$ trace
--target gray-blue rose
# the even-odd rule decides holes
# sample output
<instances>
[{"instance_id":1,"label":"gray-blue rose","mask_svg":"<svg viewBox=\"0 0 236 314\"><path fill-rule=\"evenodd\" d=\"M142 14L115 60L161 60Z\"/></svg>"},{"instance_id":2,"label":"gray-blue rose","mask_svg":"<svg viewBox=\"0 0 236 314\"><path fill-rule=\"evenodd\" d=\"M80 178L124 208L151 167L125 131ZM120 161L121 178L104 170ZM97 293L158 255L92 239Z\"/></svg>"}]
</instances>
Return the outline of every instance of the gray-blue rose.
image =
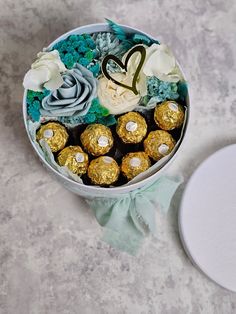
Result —
<instances>
[{"instance_id":1,"label":"gray-blue rose","mask_svg":"<svg viewBox=\"0 0 236 314\"><path fill-rule=\"evenodd\" d=\"M79 115L83 116L87 113L91 105L92 100L96 97L97 93L97 79L94 78L92 72L91 72L80 64L76 64L74 68L61 75L63 78L63 85L59 88L51 93L42 100L42 108L40 111L42 115L47 116L55 116L53 117L66 116Z\"/></svg>"}]
</instances>

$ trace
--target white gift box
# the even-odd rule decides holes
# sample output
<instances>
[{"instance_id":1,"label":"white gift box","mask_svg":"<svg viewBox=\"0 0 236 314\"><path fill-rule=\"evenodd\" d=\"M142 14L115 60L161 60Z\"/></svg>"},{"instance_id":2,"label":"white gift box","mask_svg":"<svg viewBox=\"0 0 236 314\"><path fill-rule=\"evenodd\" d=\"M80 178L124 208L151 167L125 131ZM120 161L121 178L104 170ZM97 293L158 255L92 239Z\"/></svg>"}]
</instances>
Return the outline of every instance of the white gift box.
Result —
<instances>
[{"instance_id":1,"label":"white gift box","mask_svg":"<svg viewBox=\"0 0 236 314\"><path fill-rule=\"evenodd\" d=\"M186 132L188 128L189 116L190 112L189 101L189 95L187 95L186 103L188 108L186 111L186 117L184 126L182 134L173 153L168 157L163 158L161 161L160 166L156 167L155 165L151 167L149 171L141 176L136 177L135 180L125 185L117 187L109 187L109 188L85 185L66 177L53 168L43 157L39 152L29 133L27 121L27 106L26 102L27 90L25 90L23 101L23 113L24 121L26 129L29 139L37 154L41 161L50 172L55 175L56 179L60 182L69 190L81 196L86 197L114 197L126 194L140 188L151 185L153 183L161 177L167 168L177 155L181 153L181 149ZM111 31L108 25L104 23L100 23L98 24L93 24L79 27L68 32L59 37L48 46L49 49L53 47L56 43L64 39L73 34L93 33L98 32ZM137 33L145 35L153 39L153 37L139 30L125 25L121 25L124 29L126 31L130 33ZM185 77L183 73L183 77Z\"/></svg>"}]
</instances>

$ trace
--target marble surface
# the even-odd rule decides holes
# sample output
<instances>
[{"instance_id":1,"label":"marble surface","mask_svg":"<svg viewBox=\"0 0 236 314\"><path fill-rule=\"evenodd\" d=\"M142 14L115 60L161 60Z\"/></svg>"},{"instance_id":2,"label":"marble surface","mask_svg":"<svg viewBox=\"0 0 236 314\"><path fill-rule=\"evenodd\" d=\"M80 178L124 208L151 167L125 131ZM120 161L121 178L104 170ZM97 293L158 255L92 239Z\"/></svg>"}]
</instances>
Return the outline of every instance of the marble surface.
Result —
<instances>
[{"instance_id":1,"label":"marble surface","mask_svg":"<svg viewBox=\"0 0 236 314\"><path fill-rule=\"evenodd\" d=\"M236 295L216 285L193 267L183 250L178 236L177 213L183 188L176 193L168 215L157 212L158 239L149 238L137 257L117 251L101 241L102 231L84 201L62 188L46 171L35 156L26 136L23 124L21 102L23 91L21 81L36 53L62 33L80 25L103 21L104 17L145 30L173 48L190 82L192 101L190 127L181 153L169 169L170 174L182 173L187 180L199 163L216 150L228 144L236 142L236 47L235 43L236 13L236 2L232 0L192 0L186 1L140 0L124 1L66 0L62 1L52 0L0 0L0 140L0 175L1 179L0 204L0 314L74 314L137 313L184 314L188 313L227 314L236 313Z\"/></svg>"}]
</instances>

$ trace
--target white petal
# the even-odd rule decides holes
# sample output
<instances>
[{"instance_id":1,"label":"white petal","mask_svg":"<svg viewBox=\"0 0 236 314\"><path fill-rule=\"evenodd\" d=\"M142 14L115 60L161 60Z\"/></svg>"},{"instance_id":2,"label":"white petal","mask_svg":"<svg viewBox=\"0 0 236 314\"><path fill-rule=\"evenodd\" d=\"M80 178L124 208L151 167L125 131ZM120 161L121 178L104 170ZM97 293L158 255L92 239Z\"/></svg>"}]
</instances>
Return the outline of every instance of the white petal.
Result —
<instances>
[{"instance_id":1,"label":"white petal","mask_svg":"<svg viewBox=\"0 0 236 314\"><path fill-rule=\"evenodd\" d=\"M63 82L63 80L60 74L57 74L59 75L53 77L53 79L51 79L47 82L44 85L45 88L52 91L57 89L62 86Z\"/></svg>"},{"instance_id":2,"label":"white petal","mask_svg":"<svg viewBox=\"0 0 236 314\"><path fill-rule=\"evenodd\" d=\"M143 71L145 75L150 76L155 76L159 74L157 73L167 74L171 72L174 69L175 65L175 59L174 57L167 54L163 51L155 51L157 52L153 53L147 61L143 68Z\"/></svg>"},{"instance_id":3,"label":"white petal","mask_svg":"<svg viewBox=\"0 0 236 314\"><path fill-rule=\"evenodd\" d=\"M59 88L63 83L63 79L60 73L59 68L57 65L52 63L53 64L48 64L48 68L50 73L50 78L46 83L45 81L44 87L48 89L49 90L55 90Z\"/></svg>"},{"instance_id":4,"label":"white petal","mask_svg":"<svg viewBox=\"0 0 236 314\"><path fill-rule=\"evenodd\" d=\"M38 69L32 69L27 72L24 78L23 84L24 88L29 89L35 91L42 91L44 82L49 80L50 76L50 75L49 71L47 67L42 67Z\"/></svg>"},{"instance_id":5,"label":"white petal","mask_svg":"<svg viewBox=\"0 0 236 314\"><path fill-rule=\"evenodd\" d=\"M54 50L50 52L41 52L37 54L38 59L33 63L31 67L34 68L36 68L42 65L45 65L53 63L56 64L59 68L60 72L62 72L66 71L66 68L60 58L59 53L57 50Z\"/></svg>"},{"instance_id":6,"label":"white petal","mask_svg":"<svg viewBox=\"0 0 236 314\"><path fill-rule=\"evenodd\" d=\"M143 96L147 95L147 86L146 77L141 71L137 84L137 89L140 95Z\"/></svg>"}]
</instances>

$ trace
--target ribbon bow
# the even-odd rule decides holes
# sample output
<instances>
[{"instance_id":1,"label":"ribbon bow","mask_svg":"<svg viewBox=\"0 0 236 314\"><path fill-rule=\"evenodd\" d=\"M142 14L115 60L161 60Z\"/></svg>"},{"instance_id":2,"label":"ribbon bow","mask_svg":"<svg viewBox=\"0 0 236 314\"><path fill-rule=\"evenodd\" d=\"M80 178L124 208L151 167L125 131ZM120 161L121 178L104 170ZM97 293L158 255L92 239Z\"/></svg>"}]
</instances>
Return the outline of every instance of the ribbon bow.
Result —
<instances>
[{"instance_id":1,"label":"ribbon bow","mask_svg":"<svg viewBox=\"0 0 236 314\"><path fill-rule=\"evenodd\" d=\"M150 186L138 189L128 193L113 198L101 197L97 197L92 199L86 198L87 202L94 212L96 218L101 226L105 227L105 231L103 236L103 240L115 247L134 255L137 251L144 237L150 234L155 234L155 213L157 208L159 208L165 212L167 212L172 198L177 188L183 181L181 177L175 178L171 178L163 176Z\"/></svg>"}]
</instances>

